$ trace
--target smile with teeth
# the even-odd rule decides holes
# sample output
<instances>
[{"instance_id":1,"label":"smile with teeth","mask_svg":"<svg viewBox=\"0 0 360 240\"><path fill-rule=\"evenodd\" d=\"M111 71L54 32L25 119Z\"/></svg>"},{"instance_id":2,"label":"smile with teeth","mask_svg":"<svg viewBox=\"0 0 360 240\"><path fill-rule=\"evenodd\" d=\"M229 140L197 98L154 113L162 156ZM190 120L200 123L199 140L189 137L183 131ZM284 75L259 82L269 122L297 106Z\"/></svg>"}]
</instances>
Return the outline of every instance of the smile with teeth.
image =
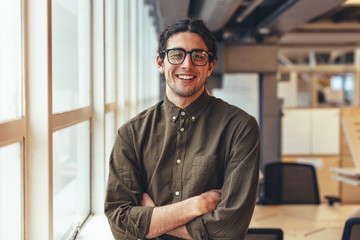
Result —
<instances>
[{"instance_id":1,"label":"smile with teeth","mask_svg":"<svg viewBox=\"0 0 360 240\"><path fill-rule=\"evenodd\" d=\"M190 80L195 78L197 76L193 75L185 75L179 74L181 75L177 75L178 78L186 80Z\"/></svg>"}]
</instances>

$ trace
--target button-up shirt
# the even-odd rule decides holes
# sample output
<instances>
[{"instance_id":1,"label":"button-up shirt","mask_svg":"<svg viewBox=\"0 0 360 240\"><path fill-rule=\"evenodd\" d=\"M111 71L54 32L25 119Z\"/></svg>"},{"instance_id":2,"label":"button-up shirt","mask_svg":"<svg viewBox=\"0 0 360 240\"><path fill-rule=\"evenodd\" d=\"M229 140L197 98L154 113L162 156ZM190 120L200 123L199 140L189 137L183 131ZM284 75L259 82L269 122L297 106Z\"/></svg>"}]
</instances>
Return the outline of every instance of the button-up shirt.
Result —
<instances>
[{"instance_id":1,"label":"button-up shirt","mask_svg":"<svg viewBox=\"0 0 360 240\"><path fill-rule=\"evenodd\" d=\"M127 122L120 128L111 154L109 174L105 205L105 212L108 218L115 239L142 239L148 233L153 207L140 206L142 195L145 192L149 194L157 207L178 202L213 189L221 189L221 201L214 211L198 217L186 224L186 228L193 239L216 239L231 240L244 238L254 209L258 187L259 162L260 150L260 133L258 125L254 118L242 110L208 94L205 90L200 97L184 109L179 108L166 98L154 106L146 110ZM164 234L156 239L179 239Z\"/></svg>"}]
</instances>

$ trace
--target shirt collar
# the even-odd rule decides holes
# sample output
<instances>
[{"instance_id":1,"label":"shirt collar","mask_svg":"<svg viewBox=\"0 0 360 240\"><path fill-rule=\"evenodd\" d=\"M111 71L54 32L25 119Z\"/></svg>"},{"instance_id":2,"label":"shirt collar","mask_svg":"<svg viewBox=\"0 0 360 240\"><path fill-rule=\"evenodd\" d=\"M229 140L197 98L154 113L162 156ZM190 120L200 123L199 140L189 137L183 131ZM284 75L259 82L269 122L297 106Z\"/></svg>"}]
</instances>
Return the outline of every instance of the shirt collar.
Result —
<instances>
[{"instance_id":1,"label":"shirt collar","mask_svg":"<svg viewBox=\"0 0 360 240\"><path fill-rule=\"evenodd\" d=\"M184 111L191 119L192 121L196 121L200 115L206 108L208 105L210 100L210 96L208 92L205 90L203 92L197 99L184 109L182 109L178 107L168 99L166 95L165 94L164 100L164 104L165 112L166 116L169 116L171 121L175 122L179 115L179 111Z\"/></svg>"}]
</instances>

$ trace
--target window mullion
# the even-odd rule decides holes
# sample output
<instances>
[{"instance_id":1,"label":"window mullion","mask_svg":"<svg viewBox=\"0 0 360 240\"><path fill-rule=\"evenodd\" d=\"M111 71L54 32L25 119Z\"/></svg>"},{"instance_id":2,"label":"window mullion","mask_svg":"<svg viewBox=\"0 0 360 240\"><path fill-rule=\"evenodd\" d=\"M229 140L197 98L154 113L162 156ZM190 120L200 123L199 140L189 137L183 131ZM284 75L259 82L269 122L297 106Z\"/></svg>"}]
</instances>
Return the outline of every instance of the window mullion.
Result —
<instances>
[{"instance_id":1,"label":"window mullion","mask_svg":"<svg viewBox=\"0 0 360 240\"><path fill-rule=\"evenodd\" d=\"M52 104L52 71L51 48L51 0L24 0L24 62L26 128L25 149L25 195L25 235L27 239L48 240L53 240L52 207L52 130L51 126Z\"/></svg>"}]
</instances>

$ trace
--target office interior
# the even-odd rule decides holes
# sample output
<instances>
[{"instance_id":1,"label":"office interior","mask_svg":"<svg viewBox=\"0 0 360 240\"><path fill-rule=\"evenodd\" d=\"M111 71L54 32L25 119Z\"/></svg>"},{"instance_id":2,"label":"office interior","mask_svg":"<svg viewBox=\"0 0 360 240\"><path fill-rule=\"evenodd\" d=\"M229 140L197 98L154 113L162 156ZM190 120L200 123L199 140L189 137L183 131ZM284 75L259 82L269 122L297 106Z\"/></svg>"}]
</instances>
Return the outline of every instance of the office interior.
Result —
<instances>
[{"instance_id":1,"label":"office interior","mask_svg":"<svg viewBox=\"0 0 360 240\"><path fill-rule=\"evenodd\" d=\"M261 170L263 175L265 165L276 162L292 162L309 164L315 166L321 203L317 205L269 206L257 206L250 227L282 228L286 239L341 239L346 220L360 214L360 1L351 0L164 0L0 0L0 240L113 239L103 213L103 206L108 170L108 160L117 130L126 121L139 112L153 105L164 97L165 81L156 68L157 35L166 25L176 19L191 16L202 19L216 37L219 49L216 67L206 86L210 93L244 109L257 118L261 131ZM342 201L330 206L325 196L338 196ZM263 177L260 181L259 196L263 193Z\"/></svg>"}]
</instances>

